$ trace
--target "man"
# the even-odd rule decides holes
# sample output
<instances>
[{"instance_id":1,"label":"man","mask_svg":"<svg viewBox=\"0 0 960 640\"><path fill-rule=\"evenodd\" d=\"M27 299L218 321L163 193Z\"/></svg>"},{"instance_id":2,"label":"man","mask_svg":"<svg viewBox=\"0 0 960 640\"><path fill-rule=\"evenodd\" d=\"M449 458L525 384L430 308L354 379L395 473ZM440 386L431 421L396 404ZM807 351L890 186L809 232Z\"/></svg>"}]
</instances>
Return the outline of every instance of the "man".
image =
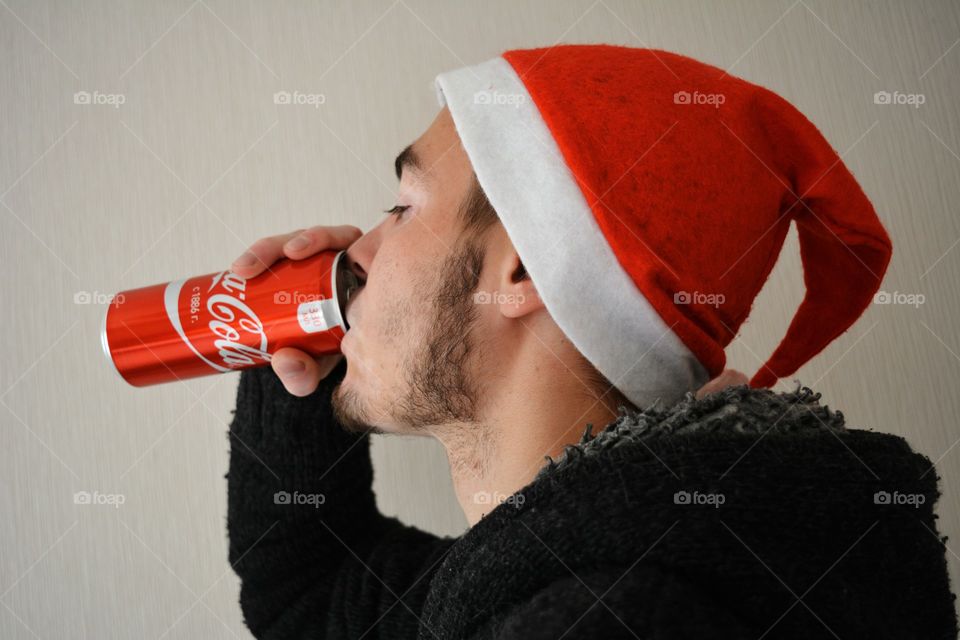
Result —
<instances>
[{"instance_id":1,"label":"man","mask_svg":"<svg viewBox=\"0 0 960 640\"><path fill-rule=\"evenodd\" d=\"M778 394L762 389L794 371L853 323L876 292L890 257L890 240L856 181L813 125L777 95L683 56L645 49L580 45L518 51L437 77L442 109L427 131L396 158L399 196L383 221L365 234L353 227L317 227L257 241L231 268L242 277L254 277L279 258L301 259L324 249L345 249L362 286L349 300L343 355L314 359L294 348L277 351L271 369L243 372L230 436L229 507L230 561L242 580L241 603L247 624L257 638L409 638L944 638L956 636L956 620L933 509L939 489L929 461L896 436L851 430L807 388ZM471 528L457 539L436 537L378 513L370 485L369 432L434 436L446 447L456 494ZM778 350L750 381L724 370L723 349L737 332L775 260L791 219L798 224L808 293Z\"/></svg>"}]
</instances>

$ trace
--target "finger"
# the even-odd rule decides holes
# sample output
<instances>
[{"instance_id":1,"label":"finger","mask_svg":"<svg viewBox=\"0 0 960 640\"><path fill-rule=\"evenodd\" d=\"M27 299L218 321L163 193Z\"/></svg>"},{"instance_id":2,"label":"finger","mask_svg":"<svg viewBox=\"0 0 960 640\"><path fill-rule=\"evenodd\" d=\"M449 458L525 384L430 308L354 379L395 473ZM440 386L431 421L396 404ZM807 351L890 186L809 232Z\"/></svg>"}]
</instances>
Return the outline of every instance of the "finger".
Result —
<instances>
[{"instance_id":1,"label":"finger","mask_svg":"<svg viewBox=\"0 0 960 640\"><path fill-rule=\"evenodd\" d=\"M306 396L316 390L321 377L318 363L308 353L292 348L282 348L273 354L271 361L272 367L289 393L295 396L301 397Z\"/></svg>"},{"instance_id":2,"label":"finger","mask_svg":"<svg viewBox=\"0 0 960 640\"><path fill-rule=\"evenodd\" d=\"M724 386L731 386L749 384L749 378L742 372L730 369L731 370L726 370L722 373L729 375Z\"/></svg>"},{"instance_id":3,"label":"finger","mask_svg":"<svg viewBox=\"0 0 960 640\"><path fill-rule=\"evenodd\" d=\"M316 226L302 231L286 241L283 247L283 251L286 256L293 259L303 258L323 250L339 250L346 249L362 235L362 230L349 224L339 226Z\"/></svg>"},{"instance_id":4,"label":"finger","mask_svg":"<svg viewBox=\"0 0 960 640\"><path fill-rule=\"evenodd\" d=\"M261 273L283 256L283 245L291 238L299 234L301 230L293 232L259 239L248 248L246 252L237 258L231 265L231 271L242 277L247 278L253 277Z\"/></svg>"},{"instance_id":5,"label":"finger","mask_svg":"<svg viewBox=\"0 0 960 640\"><path fill-rule=\"evenodd\" d=\"M730 386L740 385L748 383L748 378L741 372L732 369L728 369L723 371L720 375L707 383L696 392L695 397L699 399L706 395L719 391Z\"/></svg>"}]
</instances>

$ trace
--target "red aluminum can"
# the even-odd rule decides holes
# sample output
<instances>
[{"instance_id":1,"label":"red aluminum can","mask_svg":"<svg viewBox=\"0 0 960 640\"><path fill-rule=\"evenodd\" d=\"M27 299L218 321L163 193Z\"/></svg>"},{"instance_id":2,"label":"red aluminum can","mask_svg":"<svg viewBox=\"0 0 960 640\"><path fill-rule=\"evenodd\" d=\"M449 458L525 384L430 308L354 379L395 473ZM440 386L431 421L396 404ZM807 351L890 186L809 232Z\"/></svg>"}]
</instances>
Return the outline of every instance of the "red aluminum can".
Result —
<instances>
[{"instance_id":1,"label":"red aluminum can","mask_svg":"<svg viewBox=\"0 0 960 640\"><path fill-rule=\"evenodd\" d=\"M294 347L316 356L340 353L340 343L347 329L344 306L359 282L348 266L345 251L326 251L304 260L281 260L256 277L247 279L226 271L121 292L114 297L107 310L101 336L104 353L119 375L131 385L144 386L267 365L274 351L284 347Z\"/></svg>"}]
</instances>

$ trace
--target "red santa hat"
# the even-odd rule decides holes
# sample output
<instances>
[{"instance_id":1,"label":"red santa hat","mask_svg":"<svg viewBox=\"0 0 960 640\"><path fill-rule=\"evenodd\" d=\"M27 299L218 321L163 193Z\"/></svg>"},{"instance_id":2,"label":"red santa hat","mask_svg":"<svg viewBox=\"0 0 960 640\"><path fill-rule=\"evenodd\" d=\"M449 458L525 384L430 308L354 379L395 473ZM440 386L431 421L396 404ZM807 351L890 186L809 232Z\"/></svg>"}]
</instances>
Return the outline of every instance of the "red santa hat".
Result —
<instances>
[{"instance_id":1,"label":"red santa hat","mask_svg":"<svg viewBox=\"0 0 960 640\"><path fill-rule=\"evenodd\" d=\"M581 353L637 406L646 406L658 398L671 403L719 374L725 366L724 347L734 338L777 259L791 221L797 224L806 293L780 345L750 381L751 387L768 387L794 372L858 319L879 286L891 256L891 241L856 180L816 127L791 104L772 92L693 59L664 51L605 45L561 45L547 48L509 51L484 63L440 74L435 81L439 103L448 107L480 184L497 213L552 318Z\"/></svg>"}]
</instances>

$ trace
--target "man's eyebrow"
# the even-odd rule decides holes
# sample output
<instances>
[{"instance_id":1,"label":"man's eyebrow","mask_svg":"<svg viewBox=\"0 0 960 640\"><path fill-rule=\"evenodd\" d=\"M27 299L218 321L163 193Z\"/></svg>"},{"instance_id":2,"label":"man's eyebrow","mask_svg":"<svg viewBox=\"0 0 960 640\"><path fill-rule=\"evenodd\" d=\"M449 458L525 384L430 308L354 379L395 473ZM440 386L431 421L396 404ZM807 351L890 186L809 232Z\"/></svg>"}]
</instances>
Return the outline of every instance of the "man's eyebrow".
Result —
<instances>
[{"instance_id":1,"label":"man's eyebrow","mask_svg":"<svg viewBox=\"0 0 960 640\"><path fill-rule=\"evenodd\" d=\"M423 168L421 160L414 149L411 143L399 153L394 162L397 179L400 181L404 168L411 169L418 173L422 172Z\"/></svg>"}]
</instances>

